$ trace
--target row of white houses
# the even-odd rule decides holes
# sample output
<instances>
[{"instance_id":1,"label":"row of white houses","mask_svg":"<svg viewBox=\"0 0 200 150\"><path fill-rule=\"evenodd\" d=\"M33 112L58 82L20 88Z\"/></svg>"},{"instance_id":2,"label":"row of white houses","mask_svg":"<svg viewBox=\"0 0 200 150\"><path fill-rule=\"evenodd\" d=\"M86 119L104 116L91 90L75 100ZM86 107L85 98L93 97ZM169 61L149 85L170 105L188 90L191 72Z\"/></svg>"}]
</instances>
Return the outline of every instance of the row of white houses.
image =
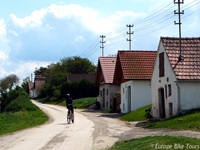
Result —
<instances>
[{"instance_id":1,"label":"row of white houses","mask_svg":"<svg viewBox=\"0 0 200 150\"><path fill-rule=\"evenodd\" d=\"M118 51L117 57L100 57L98 61L98 66L96 80L96 84L99 85L99 101L103 109L111 109L118 112L127 113L149 104L152 104L152 115L156 118L168 118L178 114L183 111L200 108L200 38L181 38L182 47L180 52L179 42L179 38L161 37L160 40L157 51L141 50L126 51L128 50Z\"/></svg>"}]
</instances>

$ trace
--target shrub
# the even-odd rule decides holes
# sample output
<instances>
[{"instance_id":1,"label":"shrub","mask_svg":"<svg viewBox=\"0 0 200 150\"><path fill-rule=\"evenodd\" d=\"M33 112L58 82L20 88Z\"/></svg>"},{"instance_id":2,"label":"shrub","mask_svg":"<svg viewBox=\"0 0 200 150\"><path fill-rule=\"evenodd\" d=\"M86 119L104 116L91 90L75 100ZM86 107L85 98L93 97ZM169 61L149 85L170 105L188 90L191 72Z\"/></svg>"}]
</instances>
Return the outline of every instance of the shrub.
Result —
<instances>
[{"instance_id":1,"label":"shrub","mask_svg":"<svg viewBox=\"0 0 200 150\"><path fill-rule=\"evenodd\" d=\"M10 112L25 111L25 110L29 111L33 111L37 110L37 106L35 106L35 105L31 103L30 98L29 100L26 96L22 95L23 96L18 96L16 99L12 100L10 104L5 108L5 111Z\"/></svg>"}]
</instances>

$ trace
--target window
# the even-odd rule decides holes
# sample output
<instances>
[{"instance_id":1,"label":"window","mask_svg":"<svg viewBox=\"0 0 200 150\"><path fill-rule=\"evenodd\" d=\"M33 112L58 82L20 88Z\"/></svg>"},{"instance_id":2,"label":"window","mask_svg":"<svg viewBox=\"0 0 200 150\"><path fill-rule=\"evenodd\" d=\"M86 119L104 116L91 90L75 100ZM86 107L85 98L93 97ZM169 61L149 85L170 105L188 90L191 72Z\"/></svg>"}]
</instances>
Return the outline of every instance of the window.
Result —
<instances>
[{"instance_id":1,"label":"window","mask_svg":"<svg viewBox=\"0 0 200 150\"><path fill-rule=\"evenodd\" d=\"M163 52L159 54L159 77L163 77L164 75L164 52Z\"/></svg>"},{"instance_id":2,"label":"window","mask_svg":"<svg viewBox=\"0 0 200 150\"><path fill-rule=\"evenodd\" d=\"M167 85L165 85L165 96L167 99Z\"/></svg>"},{"instance_id":3,"label":"window","mask_svg":"<svg viewBox=\"0 0 200 150\"><path fill-rule=\"evenodd\" d=\"M108 89L106 90L107 92L107 96L108 94Z\"/></svg>"},{"instance_id":4,"label":"window","mask_svg":"<svg viewBox=\"0 0 200 150\"><path fill-rule=\"evenodd\" d=\"M168 87L168 96L171 96L172 95L171 84L169 84Z\"/></svg>"}]
</instances>

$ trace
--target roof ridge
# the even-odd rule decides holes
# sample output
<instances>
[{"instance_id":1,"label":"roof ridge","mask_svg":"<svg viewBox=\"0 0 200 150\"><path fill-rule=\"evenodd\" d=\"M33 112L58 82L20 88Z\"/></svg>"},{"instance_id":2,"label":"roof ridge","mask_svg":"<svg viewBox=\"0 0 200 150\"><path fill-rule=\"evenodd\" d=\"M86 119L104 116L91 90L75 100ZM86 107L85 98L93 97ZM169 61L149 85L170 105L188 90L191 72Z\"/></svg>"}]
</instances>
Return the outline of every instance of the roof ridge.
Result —
<instances>
[{"instance_id":1,"label":"roof ridge","mask_svg":"<svg viewBox=\"0 0 200 150\"><path fill-rule=\"evenodd\" d=\"M118 52L156 52L156 50L118 50Z\"/></svg>"},{"instance_id":2,"label":"roof ridge","mask_svg":"<svg viewBox=\"0 0 200 150\"><path fill-rule=\"evenodd\" d=\"M200 37L181 37L181 39L187 39L185 40L189 39L187 40L194 39L199 39L200 41ZM162 37L161 35L161 39L179 39L179 37Z\"/></svg>"}]
</instances>

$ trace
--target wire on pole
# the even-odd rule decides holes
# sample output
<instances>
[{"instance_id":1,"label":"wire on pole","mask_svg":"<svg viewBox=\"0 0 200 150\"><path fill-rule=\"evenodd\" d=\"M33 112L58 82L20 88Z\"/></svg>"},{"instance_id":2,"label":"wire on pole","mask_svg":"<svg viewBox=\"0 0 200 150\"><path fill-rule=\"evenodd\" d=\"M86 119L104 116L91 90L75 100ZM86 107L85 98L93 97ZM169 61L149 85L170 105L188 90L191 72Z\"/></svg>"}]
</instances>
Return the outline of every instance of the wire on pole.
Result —
<instances>
[{"instance_id":1,"label":"wire on pole","mask_svg":"<svg viewBox=\"0 0 200 150\"><path fill-rule=\"evenodd\" d=\"M178 14L178 20L179 18L178 22L174 21L175 25L179 25L179 50L180 48L179 59L178 57L179 61L182 61L184 58L182 54L181 41L181 23L182 25L181 20L181 14L184 14L184 10L181 11L180 8L180 4L183 4L184 2L184 0L174 0L174 4L178 4L178 11L176 10L174 10L174 14Z\"/></svg>"},{"instance_id":2,"label":"wire on pole","mask_svg":"<svg viewBox=\"0 0 200 150\"><path fill-rule=\"evenodd\" d=\"M100 43L103 45L99 47L102 48L102 57L104 57L104 43L106 43L106 41L104 41L104 37L105 38L107 37L103 35L100 36L101 40Z\"/></svg>"},{"instance_id":3,"label":"wire on pole","mask_svg":"<svg viewBox=\"0 0 200 150\"><path fill-rule=\"evenodd\" d=\"M127 33L129 36L129 38L127 38L127 41L129 41L129 50L131 50L131 43L132 39L131 41L131 35L135 32L131 32L131 28L135 25L128 25L126 26L130 29L129 30Z\"/></svg>"}]
</instances>

